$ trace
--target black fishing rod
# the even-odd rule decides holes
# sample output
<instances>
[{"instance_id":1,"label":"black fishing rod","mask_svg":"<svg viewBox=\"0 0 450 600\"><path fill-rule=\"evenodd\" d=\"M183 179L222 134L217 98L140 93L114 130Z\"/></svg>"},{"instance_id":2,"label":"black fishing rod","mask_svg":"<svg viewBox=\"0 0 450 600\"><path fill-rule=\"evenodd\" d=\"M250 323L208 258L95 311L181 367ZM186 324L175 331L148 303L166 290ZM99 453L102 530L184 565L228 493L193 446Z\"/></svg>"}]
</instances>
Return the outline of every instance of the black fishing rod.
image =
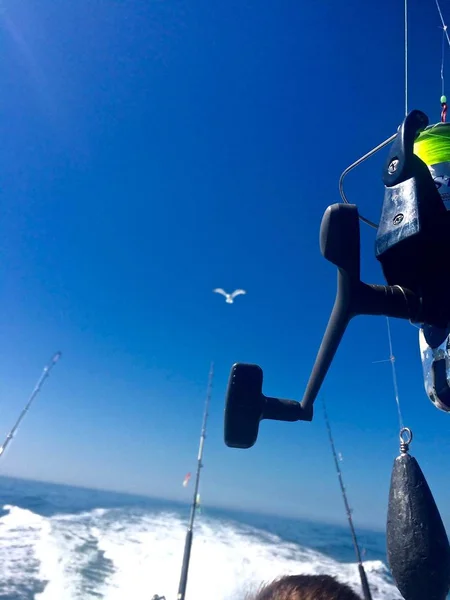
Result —
<instances>
[{"instance_id":1,"label":"black fishing rod","mask_svg":"<svg viewBox=\"0 0 450 600\"><path fill-rule=\"evenodd\" d=\"M322 398L324 416L328 433L331 448L337 473L348 520L352 537L353 544L358 564L358 568L363 592L364 600L372 600L372 598L365 570L363 564L360 550L352 517L352 512L348 500L339 463L339 459L337 455L329 421L326 409L325 401Z\"/></svg>"},{"instance_id":2,"label":"black fishing rod","mask_svg":"<svg viewBox=\"0 0 450 600\"><path fill-rule=\"evenodd\" d=\"M49 363L45 366L41 375L28 401L24 407L14 425L7 435L3 443L0 447L0 456L2 456L13 437L19 426L32 404L35 398L39 392L44 382L49 376L51 370L54 366L61 356L61 352L56 352Z\"/></svg>"},{"instance_id":3,"label":"black fishing rod","mask_svg":"<svg viewBox=\"0 0 450 600\"><path fill-rule=\"evenodd\" d=\"M190 558L193 536L193 529L198 501L198 493L202 463L204 444L206 436L206 428L208 416L208 412L212 391L214 372L214 363L211 364L208 381L207 391L200 439L198 457L196 476L195 484L188 528L186 536L183 559L177 600L185 600L185 596L187 584Z\"/></svg>"}]
</instances>

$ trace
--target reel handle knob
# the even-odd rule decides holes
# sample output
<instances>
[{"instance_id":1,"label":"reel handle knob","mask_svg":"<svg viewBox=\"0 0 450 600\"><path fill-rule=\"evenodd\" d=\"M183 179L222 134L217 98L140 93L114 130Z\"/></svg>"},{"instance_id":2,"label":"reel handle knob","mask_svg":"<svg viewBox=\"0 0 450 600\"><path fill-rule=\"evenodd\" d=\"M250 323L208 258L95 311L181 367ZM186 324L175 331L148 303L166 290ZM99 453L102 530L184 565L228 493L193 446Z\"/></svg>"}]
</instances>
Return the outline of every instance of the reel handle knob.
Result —
<instances>
[{"instance_id":1,"label":"reel handle knob","mask_svg":"<svg viewBox=\"0 0 450 600\"><path fill-rule=\"evenodd\" d=\"M292 400L286 400L265 396L262 391L263 379L263 372L260 366L254 364L236 363L231 370L226 397L224 431L225 444L229 447L238 448L251 448L255 443L258 436L260 420L265 419L288 421L306 420L300 403Z\"/></svg>"}]
</instances>

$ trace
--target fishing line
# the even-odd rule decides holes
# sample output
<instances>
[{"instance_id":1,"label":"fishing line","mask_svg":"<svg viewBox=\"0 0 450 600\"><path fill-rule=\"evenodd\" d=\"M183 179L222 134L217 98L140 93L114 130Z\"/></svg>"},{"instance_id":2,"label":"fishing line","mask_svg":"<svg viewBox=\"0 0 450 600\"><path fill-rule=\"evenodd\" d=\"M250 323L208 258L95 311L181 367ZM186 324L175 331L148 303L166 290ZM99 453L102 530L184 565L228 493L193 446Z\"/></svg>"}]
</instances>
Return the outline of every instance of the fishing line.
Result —
<instances>
[{"instance_id":1,"label":"fishing line","mask_svg":"<svg viewBox=\"0 0 450 600\"><path fill-rule=\"evenodd\" d=\"M438 0L435 0L436 4L438 10L442 25L444 33L447 39L450 48L450 40L449 35L447 30L447 26L445 23L443 16Z\"/></svg>"},{"instance_id":2,"label":"fishing line","mask_svg":"<svg viewBox=\"0 0 450 600\"><path fill-rule=\"evenodd\" d=\"M395 362L395 357L393 353L392 337L391 334L390 321L388 317L386 317L387 325L388 336L389 346L389 353L390 351L389 361L391 364L392 372L392 376L395 398L398 414L400 432L404 429L403 420L400 403L398 384Z\"/></svg>"},{"instance_id":3,"label":"fishing line","mask_svg":"<svg viewBox=\"0 0 450 600\"><path fill-rule=\"evenodd\" d=\"M445 48L445 35L446 31L443 27L442 38L442 44L441 65L441 94L443 97L445 90L444 69Z\"/></svg>"},{"instance_id":4,"label":"fishing line","mask_svg":"<svg viewBox=\"0 0 450 600\"><path fill-rule=\"evenodd\" d=\"M404 61L405 77L405 117L408 113L408 0L405 0L404 5L404 31L405 53Z\"/></svg>"},{"instance_id":5,"label":"fishing line","mask_svg":"<svg viewBox=\"0 0 450 600\"><path fill-rule=\"evenodd\" d=\"M374 364L379 363L390 362L391 364L394 393L398 416L400 433L400 438L403 439L402 436L406 429L403 424L403 418L402 414L399 394L397 374L396 370L395 361L395 357L393 351L392 335L391 334L390 321L388 317L386 317L387 329L389 348L389 359L386 360L374 361Z\"/></svg>"},{"instance_id":6,"label":"fishing line","mask_svg":"<svg viewBox=\"0 0 450 600\"><path fill-rule=\"evenodd\" d=\"M442 109L441 118L441 122L446 122L447 106L447 102L445 94L445 78L444 73L445 51L445 38L450 46L450 39L448 33L448 29L443 17L442 11L439 4L438 0L435 0L438 11L442 25L442 39L441 62L441 103Z\"/></svg>"}]
</instances>

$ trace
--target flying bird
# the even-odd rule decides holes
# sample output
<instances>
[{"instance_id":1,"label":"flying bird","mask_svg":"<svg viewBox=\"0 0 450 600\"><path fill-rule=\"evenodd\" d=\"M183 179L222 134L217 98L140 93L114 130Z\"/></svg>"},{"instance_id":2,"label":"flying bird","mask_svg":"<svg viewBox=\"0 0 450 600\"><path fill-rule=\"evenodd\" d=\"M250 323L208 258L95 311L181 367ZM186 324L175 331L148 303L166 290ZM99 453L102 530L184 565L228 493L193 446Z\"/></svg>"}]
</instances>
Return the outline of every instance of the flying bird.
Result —
<instances>
[{"instance_id":1,"label":"flying bird","mask_svg":"<svg viewBox=\"0 0 450 600\"><path fill-rule=\"evenodd\" d=\"M246 294L246 291L242 289L238 289L229 294L226 292L221 288L217 288L213 290L214 293L218 293L223 295L226 299L226 303L233 303L236 296Z\"/></svg>"}]
</instances>

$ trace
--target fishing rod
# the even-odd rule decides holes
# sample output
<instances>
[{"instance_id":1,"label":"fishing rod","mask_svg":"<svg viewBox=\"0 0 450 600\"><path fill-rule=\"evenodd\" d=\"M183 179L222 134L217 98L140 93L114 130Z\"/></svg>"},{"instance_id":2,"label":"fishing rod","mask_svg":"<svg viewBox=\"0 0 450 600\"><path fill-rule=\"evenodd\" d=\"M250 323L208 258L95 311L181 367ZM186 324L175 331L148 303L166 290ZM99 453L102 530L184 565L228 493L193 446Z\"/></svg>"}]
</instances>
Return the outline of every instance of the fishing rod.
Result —
<instances>
[{"instance_id":1,"label":"fishing rod","mask_svg":"<svg viewBox=\"0 0 450 600\"><path fill-rule=\"evenodd\" d=\"M214 372L214 363L211 364L208 381L207 391L200 439L197 466L195 484L188 528L186 535L182 567L178 592L177 600L184 600L186 591L193 535L193 529L198 501L198 493L200 478L200 473L203 466L202 462L208 415L209 406L211 398L212 392Z\"/></svg>"},{"instance_id":2,"label":"fishing rod","mask_svg":"<svg viewBox=\"0 0 450 600\"><path fill-rule=\"evenodd\" d=\"M58 351L54 355L49 363L45 366L41 375L28 401L22 410L12 429L9 432L0 448L0 456L2 456L13 437L23 419L30 408L35 398L41 389L44 382L49 376L50 372L56 363L61 358L62 353Z\"/></svg>"},{"instance_id":3,"label":"fishing rod","mask_svg":"<svg viewBox=\"0 0 450 600\"><path fill-rule=\"evenodd\" d=\"M352 538L354 548L357 560L359 573L363 592L364 600L372 600L372 598L365 570L363 564L360 550L352 517L352 510L349 504L338 458L326 409L325 401L322 399L324 417L328 433L329 440L339 481L341 492L343 498Z\"/></svg>"}]
</instances>

